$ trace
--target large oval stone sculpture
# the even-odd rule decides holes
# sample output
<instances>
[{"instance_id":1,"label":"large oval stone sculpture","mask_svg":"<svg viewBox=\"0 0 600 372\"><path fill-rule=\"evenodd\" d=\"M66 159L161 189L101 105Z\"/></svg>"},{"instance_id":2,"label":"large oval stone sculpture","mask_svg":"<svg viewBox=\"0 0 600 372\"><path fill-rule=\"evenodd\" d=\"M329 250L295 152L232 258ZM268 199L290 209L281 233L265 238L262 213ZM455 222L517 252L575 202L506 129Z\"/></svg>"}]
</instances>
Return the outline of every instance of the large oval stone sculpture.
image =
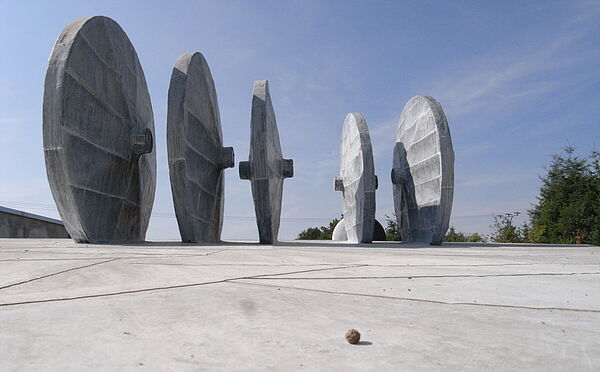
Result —
<instances>
[{"instance_id":1,"label":"large oval stone sculpture","mask_svg":"<svg viewBox=\"0 0 600 372\"><path fill-rule=\"evenodd\" d=\"M172 73L168 97L167 139L170 179L175 210L182 240L186 242L220 242L223 219L224 195L224 168L234 167L234 153L231 147L222 148L222 132L216 92L210 69L202 53L184 53L177 60Z\"/></svg>"},{"instance_id":2,"label":"large oval stone sculpture","mask_svg":"<svg viewBox=\"0 0 600 372\"><path fill-rule=\"evenodd\" d=\"M69 234L76 242L144 241L153 204L155 189L156 159L153 143L154 133L153 113L145 79L137 54L126 34L116 22L106 17L96 16L77 19L66 27L58 38L51 54L45 80L43 111L43 140L47 173L52 193L62 219Z\"/></svg>"},{"instance_id":3,"label":"large oval stone sculpture","mask_svg":"<svg viewBox=\"0 0 600 372\"><path fill-rule=\"evenodd\" d=\"M375 174L372 147L369 133L366 121L360 113L348 113L345 119L343 127L340 154L340 176L335 178L335 190L342 192L343 206L343 219L348 241L356 243L372 243L375 223L375 212L376 208L375 193L377 186L377 178Z\"/></svg>"},{"instance_id":4,"label":"large oval stone sculpture","mask_svg":"<svg viewBox=\"0 0 600 372\"><path fill-rule=\"evenodd\" d=\"M251 185L259 234L260 244L271 244L277 240L280 222L283 187L283 179L293 177L293 161L289 159L283 159L275 115L272 104L267 80L254 81L251 120L251 135L249 161L239 162L239 173L241 179L247 179L251 181Z\"/></svg>"},{"instance_id":5,"label":"large oval stone sculpture","mask_svg":"<svg viewBox=\"0 0 600 372\"><path fill-rule=\"evenodd\" d=\"M399 120L396 136L396 144L394 149L392 177L395 211L400 232L403 240L437 245L441 244L448 228L452 205L454 184L454 154L447 120L441 106L434 98L426 96L414 96L405 106Z\"/></svg>"}]
</instances>

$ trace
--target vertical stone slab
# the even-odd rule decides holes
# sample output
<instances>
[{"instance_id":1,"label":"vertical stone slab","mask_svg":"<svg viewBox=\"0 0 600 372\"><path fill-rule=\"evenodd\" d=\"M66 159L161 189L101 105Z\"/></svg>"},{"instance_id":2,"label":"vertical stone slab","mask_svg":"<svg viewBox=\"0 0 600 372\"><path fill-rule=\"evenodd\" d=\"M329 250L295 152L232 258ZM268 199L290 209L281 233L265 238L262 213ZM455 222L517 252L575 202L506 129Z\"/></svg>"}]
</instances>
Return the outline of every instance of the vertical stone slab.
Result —
<instances>
[{"instance_id":1,"label":"vertical stone slab","mask_svg":"<svg viewBox=\"0 0 600 372\"><path fill-rule=\"evenodd\" d=\"M182 241L187 242L220 242L223 219L224 197L224 169L234 166L234 148L222 146L222 132L216 92L209 66L201 53L183 53L177 60L171 76L168 99L167 136L169 171L174 205Z\"/></svg>"},{"instance_id":2,"label":"vertical stone slab","mask_svg":"<svg viewBox=\"0 0 600 372\"><path fill-rule=\"evenodd\" d=\"M50 57L44 85L43 120L43 139L47 174L52 193L65 226L72 238L78 242L144 241L154 199L156 171L153 112L143 71L134 48L125 33L115 21L106 17L96 16L77 19L66 27L58 38Z\"/></svg>"},{"instance_id":3,"label":"vertical stone slab","mask_svg":"<svg viewBox=\"0 0 600 372\"><path fill-rule=\"evenodd\" d=\"M348 241L356 243L372 243L375 223L375 212L376 206L375 191L377 187L377 179L375 175L372 147L369 133L366 121L360 113L348 113L343 126L340 153L340 176L335 178L335 189L342 192L343 206L343 219Z\"/></svg>"},{"instance_id":4,"label":"vertical stone slab","mask_svg":"<svg viewBox=\"0 0 600 372\"><path fill-rule=\"evenodd\" d=\"M254 81L251 120L251 135L249 161L240 162L239 167L240 179L250 179L259 235L260 244L271 244L277 240L280 222L281 208L284 179L293 177L293 161L289 159L283 159L275 115L272 104L267 80Z\"/></svg>"},{"instance_id":5,"label":"vertical stone slab","mask_svg":"<svg viewBox=\"0 0 600 372\"><path fill-rule=\"evenodd\" d=\"M433 97L423 96L415 96L407 102L400 117L397 129L393 161L392 178L395 209L399 228L403 240L437 245L441 244L448 228L452 205L454 185L454 153L447 120L440 104Z\"/></svg>"}]
</instances>

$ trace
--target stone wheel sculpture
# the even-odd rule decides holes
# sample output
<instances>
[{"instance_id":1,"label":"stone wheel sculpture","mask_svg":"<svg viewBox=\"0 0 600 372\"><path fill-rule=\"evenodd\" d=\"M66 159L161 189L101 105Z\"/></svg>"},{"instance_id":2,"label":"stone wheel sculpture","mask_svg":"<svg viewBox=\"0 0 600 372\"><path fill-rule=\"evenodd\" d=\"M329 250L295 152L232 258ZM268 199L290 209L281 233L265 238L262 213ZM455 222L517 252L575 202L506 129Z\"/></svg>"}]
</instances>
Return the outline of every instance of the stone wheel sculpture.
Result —
<instances>
[{"instance_id":1,"label":"stone wheel sculpture","mask_svg":"<svg viewBox=\"0 0 600 372\"><path fill-rule=\"evenodd\" d=\"M344 224L348 241L356 243L372 243L375 221L375 211L376 207L375 194L378 184L374 169L374 162L371 142L367 125L363 116L358 113L348 113L343 124L341 147L340 176L335 178L335 190L342 191Z\"/></svg>"},{"instance_id":2,"label":"stone wheel sculpture","mask_svg":"<svg viewBox=\"0 0 600 372\"><path fill-rule=\"evenodd\" d=\"M283 187L283 182L285 178L293 177L293 161L289 159L283 159L276 120L269 91L268 81L264 80L254 81L251 120L251 133L249 161L239 162L239 172L240 178L250 180L259 235L260 244L271 244L277 240L280 222Z\"/></svg>"},{"instance_id":3,"label":"stone wheel sculpture","mask_svg":"<svg viewBox=\"0 0 600 372\"><path fill-rule=\"evenodd\" d=\"M400 117L397 129L393 160L392 178L395 210L398 224L403 240L437 245L441 244L449 225L453 197L454 181L454 155L451 138L446 117L440 104L432 97L424 96L415 96L407 102Z\"/></svg>"},{"instance_id":4,"label":"stone wheel sculpture","mask_svg":"<svg viewBox=\"0 0 600 372\"><path fill-rule=\"evenodd\" d=\"M126 34L116 22L106 17L96 16L77 19L66 27L58 38L50 57L44 87L43 120L43 139L47 173L53 196L66 228L72 238L78 242L144 241L153 204L155 189L156 159L153 143L154 131L153 113L144 74L135 50Z\"/></svg>"},{"instance_id":5,"label":"stone wheel sculpture","mask_svg":"<svg viewBox=\"0 0 600 372\"><path fill-rule=\"evenodd\" d=\"M168 98L167 138L170 179L174 204L182 241L187 242L220 242L223 219L224 195L224 169L235 166L233 148L222 146L222 132L216 92L209 66L201 53L185 53L178 58L172 73Z\"/></svg>"}]
</instances>

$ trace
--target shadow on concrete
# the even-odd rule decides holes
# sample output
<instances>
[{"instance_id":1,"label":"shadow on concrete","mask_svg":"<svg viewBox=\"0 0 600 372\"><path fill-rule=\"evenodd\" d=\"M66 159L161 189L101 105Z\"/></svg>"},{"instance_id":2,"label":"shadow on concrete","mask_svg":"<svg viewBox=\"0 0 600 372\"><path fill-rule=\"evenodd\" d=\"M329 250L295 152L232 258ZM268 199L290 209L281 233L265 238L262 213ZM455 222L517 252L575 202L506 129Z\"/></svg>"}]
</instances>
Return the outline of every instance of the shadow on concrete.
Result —
<instances>
[{"instance_id":1,"label":"shadow on concrete","mask_svg":"<svg viewBox=\"0 0 600 372\"><path fill-rule=\"evenodd\" d=\"M336 241L322 240L296 240L292 241L286 241L278 242L272 246L289 247L325 248L370 248L374 249L381 248L394 248L405 249L409 248L414 249L425 248L429 248L432 246L425 244L420 244L420 243L384 241L369 243L352 243Z\"/></svg>"},{"instance_id":2,"label":"shadow on concrete","mask_svg":"<svg viewBox=\"0 0 600 372\"><path fill-rule=\"evenodd\" d=\"M295 247L318 248L365 248L378 249L376 248L411 249L436 248L436 249L451 248L507 248L511 247L518 248L529 248L542 247L557 248L580 247L597 247L597 246L582 244L581 245L518 243L485 243L475 242L471 243L457 242L445 242L438 246L422 243L390 241L375 241L372 243L352 243L328 240L301 240L279 241L272 244L261 244L257 241L224 241L213 243L189 243L176 240L133 242L91 243L75 243L71 239L51 239L55 241L66 240L64 241L73 242L75 246L84 246L88 245L109 246L152 247L217 247L221 248L232 247L247 247L266 248L270 247L291 248ZM9 241L13 239L3 239Z\"/></svg>"}]
</instances>

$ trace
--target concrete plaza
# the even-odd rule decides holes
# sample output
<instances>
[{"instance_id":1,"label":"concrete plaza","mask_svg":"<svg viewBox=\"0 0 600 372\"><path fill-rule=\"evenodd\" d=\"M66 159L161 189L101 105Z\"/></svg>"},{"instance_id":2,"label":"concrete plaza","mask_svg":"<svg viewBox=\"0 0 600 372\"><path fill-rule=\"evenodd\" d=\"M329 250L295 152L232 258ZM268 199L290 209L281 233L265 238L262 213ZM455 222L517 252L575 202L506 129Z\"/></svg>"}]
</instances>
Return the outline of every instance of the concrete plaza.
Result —
<instances>
[{"instance_id":1,"label":"concrete plaza","mask_svg":"<svg viewBox=\"0 0 600 372\"><path fill-rule=\"evenodd\" d=\"M195 245L163 240L136 245L84 245L65 239L0 239L0 370L217 370L432 371L487 370L600 371L600 247L502 244L450 243L437 247L386 242L363 245L324 241L296 241L267 245L245 242L226 242L215 245ZM362 344L350 346L343 337L350 327L362 332Z\"/></svg>"}]
</instances>

